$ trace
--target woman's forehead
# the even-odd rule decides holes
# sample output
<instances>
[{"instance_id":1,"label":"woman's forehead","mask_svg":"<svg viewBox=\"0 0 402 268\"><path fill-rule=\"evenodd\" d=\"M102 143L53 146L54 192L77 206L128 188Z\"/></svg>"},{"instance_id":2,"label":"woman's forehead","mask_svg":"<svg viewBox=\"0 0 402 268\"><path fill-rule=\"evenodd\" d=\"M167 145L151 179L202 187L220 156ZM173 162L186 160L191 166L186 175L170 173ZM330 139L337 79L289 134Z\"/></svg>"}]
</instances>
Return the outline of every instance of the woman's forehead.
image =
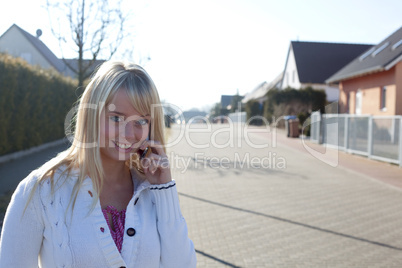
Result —
<instances>
[{"instance_id":1,"label":"woman's forehead","mask_svg":"<svg viewBox=\"0 0 402 268\"><path fill-rule=\"evenodd\" d=\"M114 95L111 100L107 105L106 109L108 112L112 112L127 115L125 116L137 115L142 116L146 116L142 114L133 106L131 99L128 94L125 90L118 90Z\"/></svg>"}]
</instances>

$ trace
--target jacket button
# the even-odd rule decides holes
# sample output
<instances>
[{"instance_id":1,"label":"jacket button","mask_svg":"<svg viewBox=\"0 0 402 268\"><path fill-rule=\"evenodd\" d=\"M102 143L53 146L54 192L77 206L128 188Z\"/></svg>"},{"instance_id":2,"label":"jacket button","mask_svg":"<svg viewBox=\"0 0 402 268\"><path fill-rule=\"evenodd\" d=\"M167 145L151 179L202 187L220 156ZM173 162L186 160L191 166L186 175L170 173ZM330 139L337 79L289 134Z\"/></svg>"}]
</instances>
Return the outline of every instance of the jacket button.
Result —
<instances>
[{"instance_id":1,"label":"jacket button","mask_svg":"<svg viewBox=\"0 0 402 268\"><path fill-rule=\"evenodd\" d=\"M127 231L127 235L131 237L135 235L136 232L134 228L128 228Z\"/></svg>"}]
</instances>

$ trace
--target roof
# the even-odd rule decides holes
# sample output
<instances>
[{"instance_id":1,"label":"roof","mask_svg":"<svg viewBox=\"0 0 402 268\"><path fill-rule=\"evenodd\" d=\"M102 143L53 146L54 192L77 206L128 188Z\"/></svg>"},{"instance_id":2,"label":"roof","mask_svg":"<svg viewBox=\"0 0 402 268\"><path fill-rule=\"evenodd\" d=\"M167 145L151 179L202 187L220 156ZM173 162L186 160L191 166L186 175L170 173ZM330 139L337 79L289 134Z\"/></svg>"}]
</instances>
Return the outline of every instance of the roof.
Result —
<instances>
[{"instance_id":1,"label":"roof","mask_svg":"<svg viewBox=\"0 0 402 268\"><path fill-rule=\"evenodd\" d=\"M78 59L64 59L63 61L64 67L63 73L71 77L76 77L77 75L75 71L78 71ZM96 71L99 66L105 62L105 60L96 60L92 62L91 60L85 60L84 58L83 62L84 68L88 67L88 69L85 74L92 74ZM73 70L69 67L71 66L74 70ZM66 63L64 63L65 60Z\"/></svg>"},{"instance_id":2,"label":"roof","mask_svg":"<svg viewBox=\"0 0 402 268\"><path fill-rule=\"evenodd\" d=\"M225 108L229 106L229 104L230 106L232 102L232 98L235 96L231 95L221 95L221 104L222 108Z\"/></svg>"},{"instance_id":3,"label":"roof","mask_svg":"<svg viewBox=\"0 0 402 268\"><path fill-rule=\"evenodd\" d=\"M14 23L2 36L4 35L13 28L17 29L37 50L49 63L52 66L59 72L65 75L65 76L69 76L75 78L77 77L76 73L69 66L77 70L78 68L78 59L61 59L57 58L55 54L37 37L34 36L24 30ZM85 67L90 65L87 71L87 74L91 74L106 60L96 60L91 64L92 60L87 60L83 59Z\"/></svg>"},{"instance_id":4,"label":"roof","mask_svg":"<svg viewBox=\"0 0 402 268\"><path fill-rule=\"evenodd\" d=\"M242 100L242 103L246 103L251 100L259 99L265 96L268 91L273 88L278 87L278 82L279 84L282 80L283 76L283 72L279 75L272 81L270 83L264 82L258 85L254 90L247 94L245 96Z\"/></svg>"},{"instance_id":5,"label":"roof","mask_svg":"<svg viewBox=\"0 0 402 268\"><path fill-rule=\"evenodd\" d=\"M21 28L15 24L13 24L9 29L9 30L13 27L14 27L20 31L35 48L41 53L43 57L47 59L47 60L57 71L61 72L64 68L64 63L58 58L55 55L40 39L32 35Z\"/></svg>"},{"instance_id":6,"label":"roof","mask_svg":"<svg viewBox=\"0 0 402 268\"><path fill-rule=\"evenodd\" d=\"M242 101L242 103L246 103L251 100L260 98L264 96L269 90L268 85L269 85L265 80L264 82L260 84L252 91L246 94Z\"/></svg>"},{"instance_id":7,"label":"roof","mask_svg":"<svg viewBox=\"0 0 402 268\"><path fill-rule=\"evenodd\" d=\"M198 117L206 117L207 115L207 113L202 111L193 111L189 110L191 111L185 111L183 112L183 116L186 122L187 122L191 119L195 120L197 116Z\"/></svg>"},{"instance_id":8,"label":"roof","mask_svg":"<svg viewBox=\"0 0 402 268\"><path fill-rule=\"evenodd\" d=\"M366 51L360 55L343 68L333 75L328 79L327 78L327 83L339 82L339 81L351 78L368 74L374 72L388 70L396 64L402 60L402 26L399 29L377 45Z\"/></svg>"},{"instance_id":9,"label":"roof","mask_svg":"<svg viewBox=\"0 0 402 268\"><path fill-rule=\"evenodd\" d=\"M372 47L372 45L364 44L331 43L313 42L307 42L291 41L291 48L293 51L296 63L300 83L325 84L325 81L332 75L366 50Z\"/></svg>"}]
</instances>

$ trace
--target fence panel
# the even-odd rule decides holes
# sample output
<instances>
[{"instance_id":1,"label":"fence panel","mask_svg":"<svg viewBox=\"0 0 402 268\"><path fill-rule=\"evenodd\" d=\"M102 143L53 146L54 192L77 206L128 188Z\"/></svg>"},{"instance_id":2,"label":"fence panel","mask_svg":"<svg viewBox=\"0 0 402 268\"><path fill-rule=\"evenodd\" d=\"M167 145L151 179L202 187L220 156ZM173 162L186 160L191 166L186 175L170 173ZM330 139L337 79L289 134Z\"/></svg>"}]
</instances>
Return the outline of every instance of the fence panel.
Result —
<instances>
[{"instance_id":1,"label":"fence panel","mask_svg":"<svg viewBox=\"0 0 402 268\"><path fill-rule=\"evenodd\" d=\"M399 153L400 131L400 127L401 119L397 117L379 117L375 116L377 117L373 117L373 125L372 136L373 134L372 143L372 158L383 158L389 160L389 162L393 162L398 163L399 157Z\"/></svg>"},{"instance_id":2,"label":"fence panel","mask_svg":"<svg viewBox=\"0 0 402 268\"><path fill-rule=\"evenodd\" d=\"M323 143L330 145L331 147L335 147L335 148L344 150L345 148L345 122L346 118L345 115L331 114L324 114L323 117L324 132L323 135Z\"/></svg>"},{"instance_id":3,"label":"fence panel","mask_svg":"<svg viewBox=\"0 0 402 268\"><path fill-rule=\"evenodd\" d=\"M370 116L351 116L348 121L347 145L346 148L349 151L357 154L368 155L369 143L369 122Z\"/></svg>"},{"instance_id":4,"label":"fence panel","mask_svg":"<svg viewBox=\"0 0 402 268\"><path fill-rule=\"evenodd\" d=\"M402 116L378 116L360 115L338 114L325 114L321 116L318 112L313 112L311 118L311 139L313 142L322 143L340 150L344 150L348 152L367 156L374 159L397 164L402 167Z\"/></svg>"},{"instance_id":5,"label":"fence panel","mask_svg":"<svg viewBox=\"0 0 402 268\"><path fill-rule=\"evenodd\" d=\"M312 141L318 143L320 143L321 138L320 140L321 133L320 128L321 130L321 116L320 112L313 112L311 115L310 135L311 142Z\"/></svg>"}]
</instances>

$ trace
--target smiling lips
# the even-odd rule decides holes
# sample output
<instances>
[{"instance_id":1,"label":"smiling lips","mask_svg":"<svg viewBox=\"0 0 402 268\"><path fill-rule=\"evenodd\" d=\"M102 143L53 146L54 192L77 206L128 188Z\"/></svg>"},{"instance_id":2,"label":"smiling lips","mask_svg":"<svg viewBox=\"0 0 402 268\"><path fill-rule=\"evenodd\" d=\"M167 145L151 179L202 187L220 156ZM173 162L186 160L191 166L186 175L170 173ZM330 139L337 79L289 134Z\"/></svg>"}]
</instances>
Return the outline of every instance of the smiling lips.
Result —
<instances>
[{"instance_id":1,"label":"smiling lips","mask_svg":"<svg viewBox=\"0 0 402 268\"><path fill-rule=\"evenodd\" d=\"M129 152L133 149L133 145L135 144L130 144L120 143L116 141L113 141L113 144L114 142L116 148L120 151ZM147 154L148 150L148 148L147 148L144 150L138 149L137 152L138 156L139 155L141 159L142 158Z\"/></svg>"},{"instance_id":2,"label":"smiling lips","mask_svg":"<svg viewBox=\"0 0 402 268\"><path fill-rule=\"evenodd\" d=\"M132 148L133 144L130 144L120 143L116 141L114 141L114 143L118 149L121 149L125 151L130 151Z\"/></svg>"}]
</instances>

